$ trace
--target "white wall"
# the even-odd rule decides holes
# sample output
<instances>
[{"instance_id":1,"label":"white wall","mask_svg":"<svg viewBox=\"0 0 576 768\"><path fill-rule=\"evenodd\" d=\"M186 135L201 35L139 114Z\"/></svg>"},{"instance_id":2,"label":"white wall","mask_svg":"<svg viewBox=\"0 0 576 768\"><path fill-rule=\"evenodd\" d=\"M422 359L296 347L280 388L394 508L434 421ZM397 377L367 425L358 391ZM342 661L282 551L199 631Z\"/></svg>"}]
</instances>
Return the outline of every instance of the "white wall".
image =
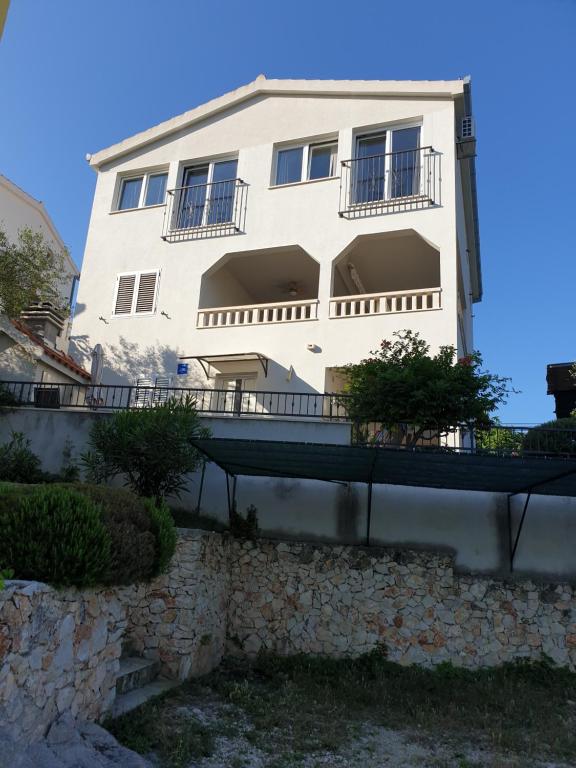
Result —
<instances>
[{"instance_id":1,"label":"white wall","mask_svg":"<svg viewBox=\"0 0 576 768\"><path fill-rule=\"evenodd\" d=\"M456 228L454 104L452 98L273 96L256 98L108 164L98 175L73 331L78 351L86 355L97 341L104 346L107 359L104 381L129 380L145 374L146 359L158 353L171 368L157 373L173 373L178 355L218 354L257 351L273 360L269 377L256 383L265 389L323 389L326 368L360 360L384 338L407 326L419 332L435 348L442 344L457 344L456 299ZM340 161L353 156L353 131L369 130L407 120L422 121L421 145L431 145L440 153L442 168L442 206L350 220L338 217L340 180L330 179L270 189L274 143L338 135ZM320 263L319 320L250 327L196 329L201 276L228 253L298 245ZM414 230L441 253L442 310L342 319L328 319L333 260L359 235ZM169 166L169 187L177 186L185 162L238 152L238 175L249 184L245 234L169 244L161 239L164 211L162 207L112 213L118 174L156 166ZM162 269L156 315L124 318L111 316L116 273L158 267ZM207 384L192 365L190 379L178 379L182 385ZM285 374L292 365L297 375L288 385ZM310 342L318 346L316 355L306 351Z\"/></svg>"},{"instance_id":2,"label":"white wall","mask_svg":"<svg viewBox=\"0 0 576 768\"><path fill-rule=\"evenodd\" d=\"M458 569L491 573L506 573L508 569L508 536L506 495L498 494L389 486L374 486L371 527L371 542L425 548L444 549L454 552ZM250 504L257 506L260 526L266 533L310 540L329 540L350 543L364 543L366 534L367 488L364 484L335 483L285 478L238 477L236 487L237 508L243 513ZM576 542L576 499L533 495L515 562L515 571L544 576L576 577L574 550ZM85 449L90 428L94 421L109 416L88 411L33 409L9 410L0 419L0 442L7 441L12 430L21 431L31 440L32 449L41 457L46 470L56 472L61 469L64 448L71 447L76 459ZM350 424L281 419L241 418L202 418L215 437L221 437L340 444L349 444ZM225 473L213 463L206 469L200 507L203 513L225 521L229 517ZM199 471L189 481L188 491L175 505L193 512L198 504L201 476ZM512 501L514 531L518 525L525 497L520 495Z\"/></svg>"},{"instance_id":3,"label":"white wall","mask_svg":"<svg viewBox=\"0 0 576 768\"><path fill-rule=\"evenodd\" d=\"M62 253L65 247L42 203L36 200L15 185L11 181L0 175L0 227L6 234L10 242L17 242L19 233L23 228L29 228L42 234L46 242L57 252ZM63 272L60 277L60 288L63 302L67 304L71 295L74 277L78 274L78 270L67 254L63 261ZM67 352L68 346L69 319L66 319L62 333L57 338L56 347Z\"/></svg>"}]
</instances>

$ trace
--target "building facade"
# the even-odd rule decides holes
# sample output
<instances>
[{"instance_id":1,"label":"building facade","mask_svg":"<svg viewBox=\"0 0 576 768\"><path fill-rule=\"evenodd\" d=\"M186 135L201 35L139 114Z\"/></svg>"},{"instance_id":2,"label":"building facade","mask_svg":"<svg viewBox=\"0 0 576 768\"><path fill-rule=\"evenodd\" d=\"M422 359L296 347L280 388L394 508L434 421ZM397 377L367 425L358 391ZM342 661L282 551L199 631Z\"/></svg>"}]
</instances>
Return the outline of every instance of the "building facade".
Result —
<instances>
[{"instance_id":1,"label":"building facade","mask_svg":"<svg viewBox=\"0 0 576 768\"><path fill-rule=\"evenodd\" d=\"M0 311L0 379L12 381L42 382L85 383L91 376L68 353L70 341L71 314L62 312L51 304L39 301L26 309L17 320L11 321ZM17 242L20 230L28 229L41 234L48 245L56 252L62 254L62 272L58 277L62 308L71 306L79 273L44 205L4 176L0 175L0 227L11 244Z\"/></svg>"},{"instance_id":2,"label":"building facade","mask_svg":"<svg viewBox=\"0 0 576 768\"><path fill-rule=\"evenodd\" d=\"M86 361L96 342L104 347L104 383L171 382L172 386L211 388L227 391L332 392L342 388L341 366L364 358L395 331L407 328L418 331L433 349L452 343L462 355L473 350L471 305L482 296L474 161L475 149L469 81L312 81L268 80L262 75L252 83L88 157L97 180L73 328L73 342Z\"/></svg>"}]
</instances>

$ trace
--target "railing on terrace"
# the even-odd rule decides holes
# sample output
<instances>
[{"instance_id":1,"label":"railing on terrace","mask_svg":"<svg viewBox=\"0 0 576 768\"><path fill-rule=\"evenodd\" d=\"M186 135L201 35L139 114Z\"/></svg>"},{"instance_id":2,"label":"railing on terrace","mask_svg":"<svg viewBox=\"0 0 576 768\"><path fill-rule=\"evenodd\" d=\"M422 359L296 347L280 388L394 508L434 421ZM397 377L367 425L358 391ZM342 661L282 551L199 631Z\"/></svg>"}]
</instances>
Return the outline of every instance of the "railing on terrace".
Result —
<instances>
[{"instance_id":1,"label":"railing on terrace","mask_svg":"<svg viewBox=\"0 0 576 768\"><path fill-rule=\"evenodd\" d=\"M387 314L391 313L432 310L441 308L441 288L436 288L425 289L335 297L330 300L330 318L336 318L371 315Z\"/></svg>"},{"instance_id":2,"label":"railing on terrace","mask_svg":"<svg viewBox=\"0 0 576 768\"><path fill-rule=\"evenodd\" d=\"M150 386L58 384L25 382L0 382L0 390L3 396L1 404L5 406L47 408L78 408L96 410L124 410L151 407L164 403L170 399L183 400L187 397L193 397L199 413L216 415L321 418L333 420L347 420L346 397L338 394L283 392L275 391L212 389Z\"/></svg>"},{"instance_id":3,"label":"railing on terrace","mask_svg":"<svg viewBox=\"0 0 576 768\"><path fill-rule=\"evenodd\" d=\"M198 329L232 326L249 325L316 320L318 316L318 299L295 301L201 309L198 311L197 324Z\"/></svg>"},{"instance_id":4,"label":"railing on terrace","mask_svg":"<svg viewBox=\"0 0 576 768\"><path fill-rule=\"evenodd\" d=\"M164 217L162 239L172 242L194 239L199 239L238 234L244 231L245 225L248 186L241 178L176 188L168 191Z\"/></svg>"},{"instance_id":5,"label":"railing on terrace","mask_svg":"<svg viewBox=\"0 0 576 768\"><path fill-rule=\"evenodd\" d=\"M560 456L576 458L576 429L558 429L536 426L504 425L496 424L492 426L461 425L452 431L446 432L436 429L421 429L411 424L405 423L396 424L392 429L374 422L354 422L352 429L352 443L359 445L410 450L431 450L456 453L470 453L497 456L522 457L543 457Z\"/></svg>"},{"instance_id":6,"label":"railing on terrace","mask_svg":"<svg viewBox=\"0 0 576 768\"><path fill-rule=\"evenodd\" d=\"M441 162L439 153L430 146L420 148L351 159L342 162L339 216L347 218L357 218L396 210L417 209L440 203Z\"/></svg>"},{"instance_id":7,"label":"railing on terrace","mask_svg":"<svg viewBox=\"0 0 576 768\"><path fill-rule=\"evenodd\" d=\"M423 430L407 423L400 423L390 429L374 422L358 422L350 417L352 397L338 393L307 393L251 390L241 391L214 389L151 386L60 384L0 381L0 407L72 408L108 411L155 407L172 398L179 400L192 397L199 413L209 415L312 418L352 422L352 442L357 445L366 445L384 449L425 450L517 457L544 457L559 456L576 458L576 429L558 429L536 426L496 425L489 427L462 425L445 434L431 428Z\"/></svg>"}]
</instances>

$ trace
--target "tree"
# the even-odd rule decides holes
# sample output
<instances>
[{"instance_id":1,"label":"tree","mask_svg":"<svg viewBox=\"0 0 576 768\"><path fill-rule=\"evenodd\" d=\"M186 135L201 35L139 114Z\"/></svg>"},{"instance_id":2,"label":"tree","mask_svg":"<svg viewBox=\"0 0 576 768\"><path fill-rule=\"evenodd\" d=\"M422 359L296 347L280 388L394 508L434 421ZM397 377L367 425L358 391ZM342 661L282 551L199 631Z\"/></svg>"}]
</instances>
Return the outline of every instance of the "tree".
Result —
<instances>
[{"instance_id":1,"label":"tree","mask_svg":"<svg viewBox=\"0 0 576 768\"><path fill-rule=\"evenodd\" d=\"M405 330L394 333L395 341L384 340L368 359L344 367L348 382L345 392L349 395L347 407L351 417L357 423L376 422L391 433L398 429L398 425L410 425L409 433L404 429L400 430L403 439L410 445L415 444L424 434L437 436L453 432L462 424L484 427L491 425L490 414L507 399L509 380L482 370L482 358L477 351L458 360L454 346L443 346L436 355L430 356L428 344L415 332Z\"/></svg>"},{"instance_id":2,"label":"tree","mask_svg":"<svg viewBox=\"0 0 576 768\"><path fill-rule=\"evenodd\" d=\"M140 496L154 498L158 503L166 496L179 494L186 486L186 475L195 471L202 459L194 444L195 439L209 436L209 430L201 426L193 398L187 396L181 400L173 399L155 407L116 412L112 416L99 418L92 427L89 439L89 451L81 457L90 481L103 482L118 476L125 477L125 484Z\"/></svg>"},{"instance_id":3,"label":"tree","mask_svg":"<svg viewBox=\"0 0 576 768\"><path fill-rule=\"evenodd\" d=\"M18 317L22 311L36 301L49 301L62 311L66 309L62 291L65 274L64 261L65 253L54 249L45 239L43 235L28 228L20 230L17 242L10 242L5 232L0 229L0 311L12 318Z\"/></svg>"}]
</instances>

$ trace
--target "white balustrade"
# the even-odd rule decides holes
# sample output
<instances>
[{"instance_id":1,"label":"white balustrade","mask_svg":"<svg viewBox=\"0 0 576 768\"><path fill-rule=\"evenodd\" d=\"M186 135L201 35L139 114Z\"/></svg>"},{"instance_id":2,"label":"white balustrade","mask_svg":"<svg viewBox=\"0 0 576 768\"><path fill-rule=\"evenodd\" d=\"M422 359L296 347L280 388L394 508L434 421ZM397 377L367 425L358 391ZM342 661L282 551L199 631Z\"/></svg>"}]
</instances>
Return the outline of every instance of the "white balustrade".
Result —
<instances>
[{"instance_id":1,"label":"white balustrade","mask_svg":"<svg viewBox=\"0 0 576 768\"><path fill-rule=\"evenodd\" d=\"M404 291L336 297L330 300L330 318L342 318L369 315L389 314L393 313L435 310L441 308L441 288L436 288Z\"/></svg>"},{"instance_id":2,"label":"white balustrade","mask_svg":"<svg viewBox=\"0 0 576 768\"><path fill-rule=\"evenodd\" d=\"M197 326L200 329L208 328L292 322L314 320L318 319L318 299L300 301L284 302L201 309L198 313Z\"/></svg>"}]
</instances>

